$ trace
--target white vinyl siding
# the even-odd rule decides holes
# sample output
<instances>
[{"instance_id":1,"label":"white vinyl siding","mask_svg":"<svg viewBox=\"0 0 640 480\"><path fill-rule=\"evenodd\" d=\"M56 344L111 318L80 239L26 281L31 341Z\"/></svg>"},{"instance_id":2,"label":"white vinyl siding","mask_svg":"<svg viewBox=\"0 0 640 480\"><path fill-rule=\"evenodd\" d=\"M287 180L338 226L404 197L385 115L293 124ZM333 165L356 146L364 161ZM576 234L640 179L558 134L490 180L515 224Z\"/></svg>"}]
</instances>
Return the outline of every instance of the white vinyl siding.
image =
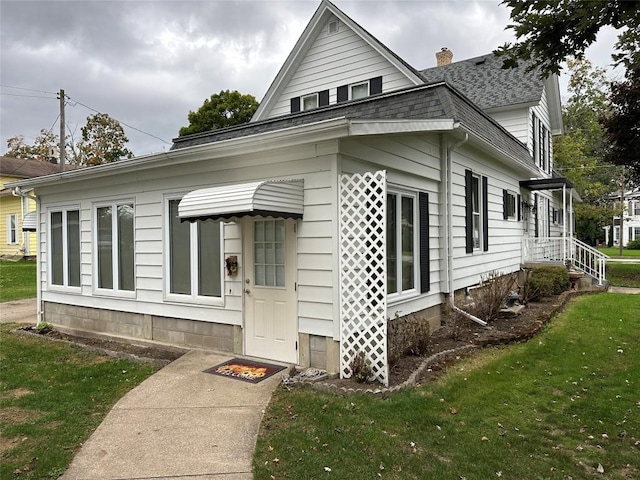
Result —
<instances>
[{"instance_id":1,"label":"white vinyl siding","mask_svg":"<svg viewBox=\"0 0 640 480\"><path fill-rule=\"evenodd\" d=\"M266 118L270 118L290 113L290 99L315 92L329 89L329 104L335 104L337 100L337 87L364 81L377 76L383 76L383 92L395 90L413 85L409 79L360 37L341 22L338 33L327 35L326 28L321 31L291 77L288 83Z\"/></svg>"},{"instance_id":2,"label":"white vinyl siding","mask_svg":"<svg viewBox=\"0 0 640 480\"><path fill-rule=\"evenodd\" d=\"M521 142L527 144L530 139L530 108L515 108L517 109L512 109L495 112L490 112L489 115L504 128Z\"/></svg>"}]
</instances>

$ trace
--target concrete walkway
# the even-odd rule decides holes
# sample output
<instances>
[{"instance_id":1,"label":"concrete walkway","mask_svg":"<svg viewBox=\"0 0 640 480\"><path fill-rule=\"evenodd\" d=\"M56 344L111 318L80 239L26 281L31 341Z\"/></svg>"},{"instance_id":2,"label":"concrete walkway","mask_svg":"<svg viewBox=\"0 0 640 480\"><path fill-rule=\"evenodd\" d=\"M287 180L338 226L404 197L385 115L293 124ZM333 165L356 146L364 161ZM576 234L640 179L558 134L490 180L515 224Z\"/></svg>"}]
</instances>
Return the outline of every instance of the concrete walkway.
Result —
<instances>
[{"instance_id":1,"label":"concrete walkway","mask_svg":"<svg viewBox=\"0 0 640 480\"><path fill-rule=\"evenodd\" d=\"M239 480L252 479L252 458L263 412L281 378L281 372L256 385L201 372L207 368L227 360L231 357L200 350L194 350L160 370L126 395L118 402L74 458L69 468L61 478L65 480L154 479L206 480L211 479Z\"/></svg>"}]
</instances>

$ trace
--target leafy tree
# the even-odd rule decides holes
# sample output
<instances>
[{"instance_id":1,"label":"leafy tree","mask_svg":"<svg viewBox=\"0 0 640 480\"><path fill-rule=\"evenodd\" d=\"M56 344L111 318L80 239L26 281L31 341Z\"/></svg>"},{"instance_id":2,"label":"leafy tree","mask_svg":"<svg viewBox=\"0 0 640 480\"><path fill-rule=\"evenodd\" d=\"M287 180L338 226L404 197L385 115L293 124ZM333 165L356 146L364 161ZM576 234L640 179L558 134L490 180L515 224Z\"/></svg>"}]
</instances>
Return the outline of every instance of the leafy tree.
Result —
<instances>
[{"instance_id":1,"label":"leafy tree","mask_svg":"<svg viewBox=\"0 0 640 480\"><path fill-rule=\"evenodd\" d=\"M81 129L82 139L77 146L80 163L84 165L97 165L105 163L111 163L124 158L133 158L133 153L125 147L128 140L120 123L106 114L98 113L87 117L87 124Z\"/></svg>"},{"instance_id":2,"label":"leafy tree","mask_svg":"<svg viewBox=\"0 0 640 480\"><path fill-rule=\"evenodd\" d=\"M611 84L610 93L610 111L601 117L607 143L605 158L613 163L630 167L626 172L626 179L632 185L640 185L640 67L627 70L625 81Z\"/></svg>"},{"instance_id":3,"label":"leafy tree","mask_svg":"<svg viewBox=\"0 0 640 480\"><path fill-rule=\"evenodd\" d=\"M251 118L258 107L259 104L253 96L248 94L242 94L237 91L222 90L217 94L212 94L210 98L205 100L202 106L196 111L190 111L188 115L189 125L179 129L179 136L183 136L217 129L240 124L248 122Z\"/></svg>"},{"instance_id":4,"label":"leafy tree","mask_svg":"<svg viewBox=\"0 0 640 480\"><path fill-rule=\"evenodd\" d=\"M29 145L25 143L23 135L18 135L7 139L7 150L4 155L8 157L12 157L26 159L33 159L43 161L48 160L51 147L57 147L59 143L59 137L50 130L42 129L39 136L37 136L33 145Z\"/></svg>"},{"instance_id":5,"label":"leafy tree","mask_svg":"<svg viewBox=\"0 0 640 480\"><path fill-rule=\"evenodd\" d=\"M617 29L625 29L618 37L613 58L616 63L624 65L627 69L638 68L640 63L640 1L627 0L607 1L579 0L503 0L502 4L511 8L511 19L514 23L506 27L514 30L517 42L504 44L494 53L504 57L504 67L516 67L520 61L528 62L528 70L539 69L544 77L552 73L559 73L561 63L571 56L582 58L585 51L596 39L598 31L604 26L611 26Z\"/></svg>"}]
</instances>

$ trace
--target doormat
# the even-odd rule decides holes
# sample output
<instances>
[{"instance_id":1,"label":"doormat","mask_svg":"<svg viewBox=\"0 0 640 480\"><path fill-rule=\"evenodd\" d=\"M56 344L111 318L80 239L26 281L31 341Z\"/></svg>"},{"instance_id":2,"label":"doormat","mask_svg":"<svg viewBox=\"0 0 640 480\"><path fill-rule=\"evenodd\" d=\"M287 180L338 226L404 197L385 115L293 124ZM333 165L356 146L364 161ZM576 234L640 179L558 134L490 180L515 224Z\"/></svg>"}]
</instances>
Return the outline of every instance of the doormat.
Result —
<instances>
[{"instance_id":1,"label":"doormat","mask_svg":"<svg viewBox=\"0 0 640 480\"><path fill-rule=\"evenodd\" d=\"M285 366L275 365L262 362L257 362L236 358L233 359L207 369L203 372L236 379L255 384L265 379L286 368Z\"/></svg>"}]
</instances>

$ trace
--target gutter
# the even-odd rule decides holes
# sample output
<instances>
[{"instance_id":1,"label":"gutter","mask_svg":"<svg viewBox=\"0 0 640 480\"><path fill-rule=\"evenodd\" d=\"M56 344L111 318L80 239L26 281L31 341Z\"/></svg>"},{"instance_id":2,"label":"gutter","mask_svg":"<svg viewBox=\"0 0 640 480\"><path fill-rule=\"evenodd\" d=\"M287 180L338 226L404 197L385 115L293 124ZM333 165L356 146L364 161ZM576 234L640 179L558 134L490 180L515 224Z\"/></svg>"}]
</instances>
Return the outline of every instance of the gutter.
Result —
<instances>
[{"instance_id":1,"label":"gutter","mask_svg":"<svg viewBox=\"0 0 640 480\"><path fill-rule=\"evenodd\" d=\"M36 327L43 321L42 296L41 288L40 247L40 242L39 238L40 228L40 224L39 220L40 216L40 198L34 195L24 192L19 186L12 189L12 193L14 196L34 200L36 203L36 215L38 220L36 223L36 267L37 265L36 274L36 283L37 281L36 292L37 295L36 300Z\"/></svg>"},{"instance_id":2,"label":"gutter","mask_svg":"<svg viewBox=\"0 0 640 480\"><path fill-rule=\"evenodd\" d=\"M450 146L446 147L446 153L442 162L445 168L442 170L445 175L444 183L446 192L445 212L446 232L445 236L447 269L447 282L450 306L454 311L459 313L465 317L483 326L487 326L487 322L463 310L455 305L453 270L453 247L452 243L453 233L453 217L452 208L453 196L452 189L453 185L452 174L452 152L456 149L465 144L469 139L469 135L465 130L463 139Z\"/></svg>"}]
</instances>

